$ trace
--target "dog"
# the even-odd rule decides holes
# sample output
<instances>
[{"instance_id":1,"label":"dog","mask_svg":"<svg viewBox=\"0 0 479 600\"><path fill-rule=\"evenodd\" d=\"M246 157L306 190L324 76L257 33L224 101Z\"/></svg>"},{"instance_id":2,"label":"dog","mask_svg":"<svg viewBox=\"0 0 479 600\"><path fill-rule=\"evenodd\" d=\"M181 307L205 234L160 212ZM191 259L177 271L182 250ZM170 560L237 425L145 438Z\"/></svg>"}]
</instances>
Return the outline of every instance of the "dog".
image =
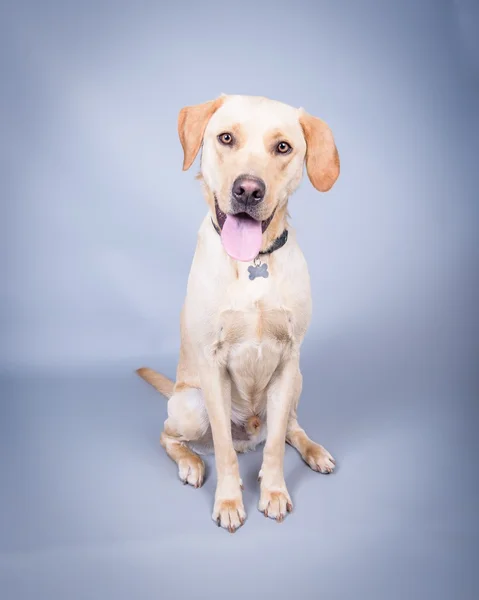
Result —
<instances>
[{"instance_id":1,"label":"dog","mask_svg":"<svg viewBox=\"0 0 479 600\"><path fill-rule=\"evenodd\" d=\"M320 192L327 192L339 177L340 161L333 135L328 125L305 111L264 97L223 94L214 100L181 109L178 119L178 132L184 155L183 170L189 170L201 149L199 178L209 210L200 227L180 319L181 344L175 382L149 368L138 369L137 373L168 399L168 414L160 440L167 453L177 464L181 481L196 487L202 486L206 468L199 454L214 450L217 474L217 483L212 518L220 526L234 533L246 520L237 452L247 452L265 441L261 470L259 508L267 517L282 521L293 506L284 478L285 442L294 447L313 470L331 474L336 462L326 449L309 438L297 421L297 409L302 387L302 377L299 364L300 348L310 322L312 307L309 275L306 262L288 222L288 201L301 182L305 165L311 184Z\"/></svg>"}]
</instances>

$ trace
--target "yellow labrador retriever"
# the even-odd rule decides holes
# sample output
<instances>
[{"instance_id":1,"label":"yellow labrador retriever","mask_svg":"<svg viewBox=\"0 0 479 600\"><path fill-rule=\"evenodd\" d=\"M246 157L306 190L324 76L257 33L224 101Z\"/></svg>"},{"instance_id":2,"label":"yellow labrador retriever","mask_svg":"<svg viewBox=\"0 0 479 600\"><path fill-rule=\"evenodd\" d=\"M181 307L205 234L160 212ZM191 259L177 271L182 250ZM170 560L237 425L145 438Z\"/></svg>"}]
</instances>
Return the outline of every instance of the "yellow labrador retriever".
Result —
<instances>
[{"instance_id":1,"label":"yellow labrador retriever","mask_svg":"<svg viewBox=\"0 0 479 600\"><path fill-rule=\"evenodd\" d=\"M324 192L331 188L339 176L339 158L331 130L325 122L300 109L262 97L222 95L218 99L181 109L178 122L179 136L184 153L183 171L189 169L202 146L200 178L209 210L200 228L181 315L181 347L175 383L149 368L138 369L138 374L168 398L168 415L160 443L178 466L180 480L196 487L202 486L205 471L204 463L198 455L214 448L217 472L217 485L212 518L221 526L233 532L244 523L246 517L242 499L242 485L236 452L246 452L265 440L262 466L259 476L261 483L259 510L279 522L293 509L283 473L285 442L293 446L312 469L324 473L331 473L336 463L327 450L310 439L297 421L297 408L302 386L302 377L299 366L300 347L311 318L310 281L306 262L288 222L287 202L301 181L305 163L310 181L317 190Z\"/></svg>"}]
</instances>

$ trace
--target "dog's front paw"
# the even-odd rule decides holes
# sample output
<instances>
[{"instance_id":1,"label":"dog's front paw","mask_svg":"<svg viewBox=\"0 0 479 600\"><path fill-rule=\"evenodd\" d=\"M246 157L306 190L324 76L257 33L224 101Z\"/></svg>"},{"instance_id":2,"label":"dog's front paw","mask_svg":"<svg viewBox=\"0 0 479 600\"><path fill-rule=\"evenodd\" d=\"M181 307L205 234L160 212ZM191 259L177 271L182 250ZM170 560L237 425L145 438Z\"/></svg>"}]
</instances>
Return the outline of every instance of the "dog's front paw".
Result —
<instances>
[{"instance_id":1,"label":"dog's front paw","mask_svg":"<svg viewBox=\"0 0 479 600\"><path fill-rule=\"evenodd\" d=\"M220 498L216 498L212 518L217 524L217 525L226 529L231 533L234 533L237 529L243 525L246 519L246 515L241 496L239 497L230 499Z\"/></svg>"},{"instance_id":2,"label":"dog's front paw","mask_svg":"<svg viewBox=\"0 0 479 600\"><path fill-rule=\"evenodd\" d=\"M332 473L335 467L335 461L331 454L322 446L319 444L312 442L311 443L306 450L303 457L304 461L314 470L324 474Z\"/></svg>"},{"instance_id":3,"label":"dog's front paw","mask_svg":"<svg viewBox=\"0 0 479 600\"><path fill-rule=\"evenodd\" d=\"M267 517L277 520L278 522L282 522L288 513L292 511L293 507L291 499L285 486L278 488L270 488L262 485L260 499L258 507L261 512Z\"/></svg>"}]
</instances>

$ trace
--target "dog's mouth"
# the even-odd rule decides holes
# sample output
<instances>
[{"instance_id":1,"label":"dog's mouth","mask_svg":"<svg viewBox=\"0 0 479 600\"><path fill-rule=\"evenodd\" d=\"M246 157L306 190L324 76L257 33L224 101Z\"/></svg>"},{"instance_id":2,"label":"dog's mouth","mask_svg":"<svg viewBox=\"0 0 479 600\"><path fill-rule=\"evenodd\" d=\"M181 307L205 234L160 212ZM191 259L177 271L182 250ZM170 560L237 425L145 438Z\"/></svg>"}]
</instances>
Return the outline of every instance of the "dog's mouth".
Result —
<instances>
[{"instance_id":1,"label":"dog's mouth","mask_svg":"<svg viewBox=\"0 0 479 600\"><path fill-rule=\"evenodd\" d=\"M268 218L262 221L256 219L246 212L239 212L235 214L226 214L220 208L215 195L215 205L216 217L221 233L221 239L226 252L233 258L240 261L249 262L258 256L262 242L262 235L269 225L274 215L276 208Z\"/></svg>"}]
</instances>

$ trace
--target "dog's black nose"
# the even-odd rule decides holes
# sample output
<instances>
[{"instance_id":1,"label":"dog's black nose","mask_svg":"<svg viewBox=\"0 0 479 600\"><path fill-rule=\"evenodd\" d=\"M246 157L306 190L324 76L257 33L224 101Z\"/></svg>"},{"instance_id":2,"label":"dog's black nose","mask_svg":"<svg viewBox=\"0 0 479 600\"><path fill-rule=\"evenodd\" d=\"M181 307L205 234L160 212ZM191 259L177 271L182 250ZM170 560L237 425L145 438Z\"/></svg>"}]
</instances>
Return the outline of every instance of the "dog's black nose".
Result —
<instances>
[{"instance_id":1,"label":"dog's black nose","mask_svg":"<svg viewBox=\"0 0 479 600\"><path fill-rule=\"evenodd\" d=\"M265 184L262 179L250 176L240 176L235 181L233 185L232 192L233 198L246 206L259 204L263 200L265 193Z\"/></svg>"}]
</instances>

